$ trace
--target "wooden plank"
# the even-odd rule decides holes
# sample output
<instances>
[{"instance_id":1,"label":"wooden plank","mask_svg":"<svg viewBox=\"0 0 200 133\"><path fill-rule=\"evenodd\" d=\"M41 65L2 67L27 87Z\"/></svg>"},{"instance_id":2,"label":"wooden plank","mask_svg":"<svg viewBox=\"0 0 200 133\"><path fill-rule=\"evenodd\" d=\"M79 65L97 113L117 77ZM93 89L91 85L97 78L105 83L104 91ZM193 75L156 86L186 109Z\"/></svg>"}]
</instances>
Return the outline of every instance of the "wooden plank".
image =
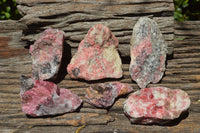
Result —
<instances>
[{"instance_id":1,"label":"wooden plank","mask_svg":"<svg viewBox=\"0 0 200 133\"><path fill-rule=\"evenodd\" d=\"M14 57L16 58L2 59L1 62L2 64L6 62L12 63L11 65L2 66L2 70L7 72L11 71L17 71L18 75L14 74L12 79L6 80L0 80L0 92L1 98L0 98L2 109L0 118L3 120L0 123L1 127L2 126L8 125L12 127L15 126L19 127L22 123L25 126L35 126L33 127L43 126L68 125L72 125L76 126L84 124L104 124L115 119L113 123L117 122L118 126L122 126L116 121L124 117L124 122L128 124L129 122L127 118L123 115L122 104L125 99L123 98L117 101L114 106L110 110L108 116L102 115L106 113L105 110L100 110L95 108L88 104L84 105L80 112L81 113L75 113L68 115L60 116L62 117L51 118L47 120L39 119L27 119L23 114L20 109L19 87L16 90L16 85L19 85L19 77L22 71L27 68L29 72L31 71L30 66L31 66L30 57L23 55L25 56ZM187 68L186 72L188 72L186 76L180 74L180 69L176 69L167 69L166 73L166 77L164 77L161 83L157 84L151 84L148 86L164 86L176 89L176 88L180 88L188 92L191 96L192 101L196 103L199 98L199 93L200 85L197 83L199 75L194 75L191 69ZM67 75L65 79L58 85L60 86L68 88L69 86L71 91L77 94L83 98L85 89L89 86L86 82L82 81L72 80ZM124 78L119 81L130 83L136 90L138 89L136 84L131 82L128 72L129 63L122 66L125 72L126 72ZM187 63L192 60L192 59L184 59L186 60L179 59L174 60L170 60L168 64L175 62L182 64ZM168 72L172 70L175 72L179 70L179 76L175 76L172 72L170 78ZM81 118L82 123L72 117L81 117ZM159 131L164 127L157 127L154 131ZM197 106L193 106L192 110L194 111L198 110ZM195 62L198 62L198 59L193 59L194 63ZM18 106L13 109L13 104ZM7 121L7 118L12 118L12 120ZM88 119L89 121L82 121L83 119ZM13 60L17 61L13 64L12 62ZM180 124L178 128L182 129ZM21 69L21 66L24 66L23 69ZM88 117L85 117L86 113ZM99 121L100 118L103 121ZM191 119L190 117L186 119ZM111 119L104 119L109 118ZM65 118L65 120L62 119ZM131 124L128 125L131 126ZM138 127L141 128L141 126ZM74 119L72 120L69 119Z\"/></svg>"},{"instance_id":2,"label":"wooden plank","mask_svg":"<svg viewBox=\"0 0 200 133\"><path fill-rule=\"evenodd\" d=\"M4 58L13 57L20 55L22 55L28 53L28 49L24 49L24 45L25 46L27 45L23 42L22 42L20 38L22 37L22 30L25 28L23 24L18 23L17 21L9 20L7 21L0 21L0 54L0 58Z\"/></svg>"},{"instance_id":3,"label":"wooden plank","mask_svg":"<svg viewBox=\"0 0 200 133\"><path fill-rule=\"evenodd\" d=\"M44 118L37 118L35 119L26 117L21 110L21 103L19 95L19 91L20 83L19 78L21 74L31 76L31 62L28 50L24 48L25 44L19 39L22 34L22 30L26 31L27 27L22 27L15 30L15 26L19 22L11 22L14 24L10 24L10 29L0 31L0 38L1 36L0 46L1 50L0 55L0 116L0 126L1 132L44 132L48 131L55 132L75 132L81 125L86 125L86 127L82 128L80 132L96 132L100 133L109 132L160 132L173 133L178 132L187 133L189 132L194 133L198 133L200 130L199 122L200 124L200 85L199 81L200 77L199 73L200 69L199 43L200 37L191 35L192 28L199 24L196 22L189 22L181 22L182 25L188 28L189 32L176 23L175 37L185 36L185 40L176 40L174 46L174 57L167 61L167 66L165 74L161 82L157 84L151 84L147 87L156 86L165 86L174 89L183 89L189 94L192 103L188 114L184 115L181 119L176 120L170 125L161 126L155 125L139 125L131 124L127 117L123 114L123 103L127 97L127 96L119 98L109 110L102 109L98 109L85 102L82 106L79 111L54 117ZM79 95L84 100L85 91L88 86L95 82L88 82L81 80L71 80L68 74L65 78L58 86L68 88L73 92ZM66 41L72 42L72 49L76 50L78 42L84 35L89 27L85 22L83 23L87 28L81 31L71 31L66 32ZM124 63L123 65L124 77L118 80L117 81L128 83L133 87L135 91L139 89L136 83L130 79L129 66L130 58L124 55L122 58ZM113 31L122 43L120 50L126 53L126 45L129 45L127 40L133 30L131 28L122 30L116 29L113 25ZM62 1L66 2L68 0L59 0L55 3L51 0L44 0L42 4L37 0L35 1L31 0L26 3L28 1L22 0L18 0L24 5L34 6L37 5L44 5L48 3L56 4ZM166 36L167 37L172 30L167 31L167 25L165 25L164 20L168 17L163 17L162 24L160 23L161 28ZM21 49L18 54L12 55L13 51L8 49L6 55L1 53L7 48L14 49L15 53L19 49ZM125 1L117 0L126 5L131 1L125 0ZM56 25L64 28L65 22ZM71 19L72 25L81 22L77 22L73 23L73 18ZM108 23L112 24L110 20L106 19L107 24ZM162 18L158 17L156 21L161 21ZM35 29L33 36L41 30L36 31ZM165 0L160 3L170 2L171 1ZM33 39L29 34L25 34L25 38L29 36ZM88 3L87 0L82 0L82 5L84 2ZM126 22L130 21L129 17L127 17ZM101 80L98 82L109 82L107 81ZM104 0L100 1L95 2L107 2ZM95 20L90 22L93 23L99 20ZM190 25L194 25L190 29L189 30ZM116 79L113 79L109 81L116 81ZM92 21L94 18L90 16ZM138 5L141 4L138 0ZM42 18L48 20L49 18ZM144 1L143 1L145 3L149 3ZM113 21L114 24L117 23Z\"/></svg>"},{"instance_id":4,"label":"wooden plank","mask_svg":"<svg viewBox=\"0 0 200 133\"><path fill-rule=\"evenodd\" d=\"M175 52L173 57L178 59L183 58L199 58L200 56L200 52L193 53L192 52L188 53L177 53L179 54L176 53Z\"/></svg>"},{"instance_id":5,"label":"wooden plank","mask_svg":"<svg viewBox=\"0 0 200 133\"><path fill-rule=\"evenodd\" d=\"M200 31L198 30L175 30L176 35L186 35L195 36L199 36L200 35Z\"/></svg>"},{"instance_id":6,"label":"wooden plank","mask_svg":"<svg viewBox=\"0 0 200 133\"><path fill-rule=\"evenodd\" d=\"M175 41L174 50L174 58L180 59L187 58L199 58L200 56L200 51L199 47L200 45L199 43L200 39L199 34L200 26L199 28L200 21L187 21L183 22L174 22L176 23L175 32L175 39L180 39ZM194 63L193 66L195 66Z\"/></svg>"},{"instance_id":7,"label":"wooden plank","mask_svg":"<svg viewBox=\"0 0 200 133\"><path fill-rule=\"evenodd\" d=\"M12 20L1 20L0 23L0 33L4 33L11 32L12 33L14 31L18 31L24 29L25 29L25 25L22 24L17 22L18 21Z\"/></svg>"},{"instance_id":8,"label":"wooden plank","mask_svg":"<svg viewBox=\"0 0 200 133\"><path fill-rule=\"evenodd\" d=\"M122 57L130 56L130 40L132 32L133 27L137 21L141 16L147 16L153 18L157 22L160 29L164 37L167 42L169 47L173 47L174 31L174 21L173 14L174 8L172 0L157 0L159 1L152 0L148 1L142 0L116 0L112 1L102 0L96 0L92 1L84 0L58 0L38 0L34 1L22 0L17 0L18 4L20 4L18 8L24 17L19 21L27 27L23 30L24 35L21 39L28 42L28 44L32 44L37 38L41 32L50 27L57 28L65 31L65 41L72 49L72 56L77 50L77 48L80 42L84 37L89 29L89 28L98 23L101 23L109 27L114 34L119 40L119 50ZM172 54L172 52L168 54Z\"/></svg>"},{"instance_id":9,"label":"wooden plank","mask_svg":"<svg viewBox=\"0 0 200 133\"><path fill-rule=\"evenodd\" d=\"M196 39L192 38L194 39L179 38L182 40L176 40L175 43L177 45L174 45L174 48L179 48L191 46L199 46L200 37L199 39L199 37Z\"/></svg>"},{"instance_id":10,"label":"wooden plank","mask_svg":"<svg viewBox=\"0 0 200 133\"><path fill-rule=\"evenodd\" d=\"M72 2L77 3L92 3L90 1L86 0L74 0L76 1L72 0L55 0L57 1L53 0L41 0L43 1L39 0L16 0L18 4L24 5L28 5L30 6L38 4L42 4L57 3L65 3L69 2L68 3ZM124 1L120 0L114 0L110 1L104 0L94 0L96 1L92 2L94 4L107 4L111 3L120 4L130 4L145 3L150 3L148 2L150 1L142 0L122 0ZM171 3L174 1L168 0L151 0L150 2L153 3L153 2L157 2L161 3L162 2Z\"/></svg>"},{"instance_id":11,"label":"wooden plank","mask_svg":"<svg viewBox=\"0 0 200 133\"><path fill-rule=\"evenodd\" d=\"M196 30L200 29L200 21L185 21L183 22L177 21L175 22L176 26L175 28L181 30Z\"/></svg>"}]
</instances>

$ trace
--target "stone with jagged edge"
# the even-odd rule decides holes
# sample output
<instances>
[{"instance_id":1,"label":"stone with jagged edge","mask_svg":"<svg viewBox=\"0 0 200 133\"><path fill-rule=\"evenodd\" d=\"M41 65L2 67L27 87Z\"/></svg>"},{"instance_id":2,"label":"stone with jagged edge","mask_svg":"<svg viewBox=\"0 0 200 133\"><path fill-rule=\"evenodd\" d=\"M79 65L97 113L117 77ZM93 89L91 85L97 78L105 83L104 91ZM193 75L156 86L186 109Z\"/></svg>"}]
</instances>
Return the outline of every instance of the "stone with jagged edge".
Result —
<instances>
[{"instance_id":1,"label":"stone with jagged edge","mask_svg":"<svg viewBox=\"0 0 200 133\"><path fill-rule=\"evenodd\" d=\"M120 97L120 96L128 94L133 91L132 87L129 85L125 83L115 82L112 82L108 83L102 83L91 85L86 91L86 96L85 94L86 100L87 102L94 106L101 108L107 108L113 105L114 102L116 98Z\"/></svg>"},{"instance_id":2,"label":"stone with jagged edge","mask_svg":"<svg viewBox=\"0 0 200 133\"><path fill-rule=\"evenodd\" d=\"M33 79L40 80L56 79L58 75L56 74L58 74L61 63L63 49L64 33L63 31L56 29L48 28L50 29L45 30L34 43L34 44L30 46L30 48L29 53L31 54L32 62L32 75Z\"/></svg>"},{"instance_id":3,"label":"stone with jagged edge","mask_svg":"<svg viewBox=\"0 0 200 133\"><path fill-rule=\"evenodd\" d=\"M119 54L117 50L118 44L118 40L110 30L109 28L101 24L97 24L90 28L87 34L84 39L79 45L78 50L71 60L71 61L67 68L68 73L72 79L84 79L89 81L92 80L97 80L105 78L118 78L122 77L123 74L122 69L122 63Z\"/></svg>"},{"instance_id":4,"label":"stone with jagged edge","mask_svg":"<svg viewBox=\"0 0 200 133\"><path fill-rule=\"evenodd\" d=\"M179 89L175 89L173 90L166 87L152 87L150 88L144 88L133 93L132 93L124 103L124 111L127 117L130 119L131 123L144 124L165 124L179 117L182 113L186 112L189 108L191 103L190 99L188 95L185 91Z\"/></svg>"},{"instance_id":5,"label":"stone with jagged edge","mask_svg":"<svg viewBox=\"0 0 200 133\"><path fill-rule=\"evenodd\" d=\"M28 79L23 79L23 83L25 83L26 84L24 88L28 88L25 92L25 89L20 89L22 90L20 93L21 96L22 110L25 114L34 117L45 116L61 114L69 112L73 112L79 108L82 102L82 99L77 96L78 95L74 94L69 90L64 88L60 88L55 84L51 82L46 81L42 81L29 79L27 78ZM33 84L27 84L31 82L33 81ZM32 86L34 87L30 89L31 85ZM21 85L22 87L25 85Z\"/></svg>"},{"instance_id":6,"label":"stone with jagged edge","mask_svg":"<svg viewBox=\"0 0 200 133\"><path fill-rule=\"evenodd\" d=\"M131 78L137 83L140 88L145 88L150 82L154 83L158 83L161 80L165 70L165 65L167 50L167 44L164 39L161 33L157 24L154 20L151 19L146 17L141 17L138 21L134 26L131 40L131 48L130 46L131 60L129 69L131 76Z\"/></svg>"}]
</instances>

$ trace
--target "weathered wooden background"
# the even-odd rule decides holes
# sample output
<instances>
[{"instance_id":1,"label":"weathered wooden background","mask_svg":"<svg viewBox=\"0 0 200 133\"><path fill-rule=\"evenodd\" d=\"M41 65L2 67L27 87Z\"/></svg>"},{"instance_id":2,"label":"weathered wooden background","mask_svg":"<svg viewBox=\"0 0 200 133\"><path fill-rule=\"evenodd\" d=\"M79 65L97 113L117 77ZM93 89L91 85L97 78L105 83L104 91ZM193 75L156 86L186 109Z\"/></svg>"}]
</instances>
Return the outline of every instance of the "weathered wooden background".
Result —
<instances>
[{"instance_id":1,"label":"weathered wooden background","mask_svg":"<svg viewBox=\"0 0 200 133\"><path fill-rule=\"evenodd\" d=\"M173 15L174 6L173 4L173 0L91 0L93 1L87 0L15 0L20 4L18 8L23 15L24 15L20 22L26 26L24 30L24 35L22 39L32 43L42 31L47 28L50 27L58 28L65 31L65 42L71 46L72 56L77 49L79 42L83 39L87 32L90 27L98 23L101 23L108 26L116 36L119 40L119 50L122 57L130 55L129 45L133 27L137 21L139 17L144 16L148 16L153 18L158 24L164 36L170 47L172 47L173 43L174 24Z\"/></svg>"},{"instance_id":2,"label":"weathered wooden background","mask_svg":"<svg viewBox=\"0 0 200 133\"><path fill-rule=\"evenodd\" d=\"M19 21L0 21L0 132L13 132L17 133L30 132L59 132L74 133L81 125L87 125L79 132L88 133L114 133L140 132L149 133L153 132L178 133L188 133L192 132L196 133L200 133L200 46L200 21L173 22L173 5L172 0L108 0L96 0L92 1L84 0L42 0L16 0L20 4L19 8L24 17ZM167 62L167 67L164 78L159 84L151 84L148 86L165 86L176 90L176 88L185 90L190 96L192 103L188 114L168 125L163 126L153 125L140 125L130 124L129 119L123 115L123 104L125 97L118 99L110 110L97 109L86 103L84 103L80 111L59 116L47 118L27 118L21 110L21 105L19 93L20 84L19 79L20 75L31 76L31 60L28 51L28 45L32 44L38 34L45 29L50 26L64 30L66 38L65 39L66 43L70 45L73 55L79 43L91 26L96 23L103 23L109 26L120 42L119 50L122 58L129 57L129 43L133 25L140 16L150 16L156 20L170 47L174 47L174 54ZM69 89L84 99L84 92L90 83L82 81L71 80L67 74L65 79L57 85L60 87L64 87ZM130 58L123 65L124 77L118 81L131 84L136 91L139 88L131 79L128 70ZM176 40L173 42L173 37Z\"/></svg>"}]
</instances>

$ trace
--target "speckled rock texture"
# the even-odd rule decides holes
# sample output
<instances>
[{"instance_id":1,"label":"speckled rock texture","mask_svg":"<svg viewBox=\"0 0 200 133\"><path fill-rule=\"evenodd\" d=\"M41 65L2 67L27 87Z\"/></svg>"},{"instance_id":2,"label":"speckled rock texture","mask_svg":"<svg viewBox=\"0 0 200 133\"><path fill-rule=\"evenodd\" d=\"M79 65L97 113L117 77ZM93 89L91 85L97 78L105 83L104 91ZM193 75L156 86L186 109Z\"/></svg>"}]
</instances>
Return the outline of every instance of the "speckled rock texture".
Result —
<instances>
[{"instance_id":1,"label":"speckled rock texture","mask_svg":"<svg viewBox=\"0 0 200 133\"><path fill-rule=\"evenodd\" d=\"M34 117L50 115L63 114L63 113L72 112L74 111L81 105L82 101L77 95L66 89L62 88L58 88L58 86L52 82L35 80L33 88L28 90L29 91L24 92L22 96L21 97L22 107L22 111L27 115Z\"/></svg>"},{"instance_id":2,"label":"speckled rock texture","mask_svg":"<svg viewBox=\"0 0 200 133\"><path fill-rule=\"evenodd\" d=\"M21 75L20 80L20 86L21 84L20 89L20 96L22 97L23 94L27 91L33 88L34 84L35 81L31 78L29 78L23 75Z\"/></svg>"},{"instance_id":3,"label":"speckled rock texture","mask_svg":"<svg viewBox=\"0 0 200 133\"><path fill-rule=\"evenodd\" d=\"M160 124L164 124L171 121L172 120L178 118L181 114L189 109L191 102L189 97L187 93L182 90L178 89L173 90L165 87L154 87L150 88L144 88L135 92L129 96L127 100L124 103L124 111L125 113L132 123L145 124L151 124L155 123Z\"/></svg>"},{"instance_id":4,"label":"speckled rock texture","mask_svg":"<svg viewBox=\"0 0 200 133\"><path fill-rule=\"evenodd\" d=\"M64 32L57 29L54 29L50 28L46 30L45 30L35 42L34 44L30 46L30 48L29 53L31 54L32 62L32 75L33 79L40 80L45 80L57 78L56 77L60 67L62 56L63 48Z\"/></svg>"},{"instance_id":5,"label":"speckled rock texture","mask_svg":"<svg viewBox=\"0 0 200 133\"><path fill-rule=\"evenodd\" d=\"M68 73L72 79L97 80L105 78L118 78L122 77L123 74L122 69L122 63L119 55L117 49L118 45L118 41L116 37L112 34L109 28L101 24L97 24L90 28L87 34L80 44L77 52L73 57L70 63L67 68Z\"/></svg>"},{"instance_id":6,"label":"speckled rock texture","mask_svg":"<svg viewBox=\"0 0 200 133\"><path fill-rule=\"evenodd\" d=\"M128 94L129 93L133 91L132 87L129 85L124 83L116 82L112 82L108 83L103 83L91 85L86 91L86 96L85 94L86 100L87 102L94 106L101 108L106 108L111 107L117 97Z\"/></svg>"},{"instance_id":7,"label":"speckled rock texture","mask_svg":"<svg viewBox=\"0 0 200 133\"><path fill-rule=\"evenodd\" d=\"M154 83L158 83L161 79L164 73L165 69L165 65L167 50L167 44L164 39L161 33L157 24L154 20L151 19L146 17L141 17L138 21L134 26L131 40L131 46L130 50L131 54L131 59L129 71L130 71L131 77L137 83L140 88L145 88L150 82Z\"/></svg>"}]
</instances>

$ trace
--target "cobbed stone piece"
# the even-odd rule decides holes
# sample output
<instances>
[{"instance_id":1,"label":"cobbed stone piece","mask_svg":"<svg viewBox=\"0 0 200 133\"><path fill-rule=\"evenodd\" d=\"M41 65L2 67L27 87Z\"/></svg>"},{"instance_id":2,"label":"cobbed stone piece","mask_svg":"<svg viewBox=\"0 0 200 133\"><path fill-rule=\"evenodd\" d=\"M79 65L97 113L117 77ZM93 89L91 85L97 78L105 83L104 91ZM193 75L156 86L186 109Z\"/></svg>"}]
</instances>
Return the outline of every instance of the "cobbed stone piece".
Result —
<instances>
[{"instance_id":1,"label":"cobbed stone piece","mask_svg":"<svg viewBox=\"0 0 200 133\"><path fill-rule=\"evenodd\" d=\"M61 64L61 60L62 56L63 48L64 32L57 29L54 29L50 28L46 30L45 30L35 42L34 44L30 46L30 48L29 53L31 54L32 62L32 75L33 79L40 80L54 79L57 75Z\"/></svg>"},{"instance_id":2,"label":"cobbed stone piece","mask_svg":"<svg viewBox=\"0 0 200 133\"><path fill-rule=\"evenodd\" d=\"M153 123L161 124L165 124L169 122L174 119L178 118L182 113L187 111L189 109L191 102L189 97L187 93L182 90L178 89L173 90L165 87L153 87L151 88L144 88L135 92L129 96L127 100L124 103L124 111L125 113L132 123L143 124L155 124Z\"/></svg>"},{"instance_id":3,"label":"cobbed stone piece","mask_svg":"<svg viewBox=\"0 0 200 133\"><path fill-rule=\"evenodd\" d=\"M101 108L107 108L111 106L114 102L117 97L127 94L133 91L132 87L130 85L118 82L111 82L109 83L103 83L91 85L86 91L86 96L85 94L86 100L87 102L94 106Z\"/></svg>"},{"instance_id":4,"label":"cobbed stone piece","mask_svg":"<svg viewBox=\"0 0 200 133\"><path fill-rule=\"evenodd\" d=\"M157 23L153 20L149 18L145 17L141 17L138 21L134 26L131 40L131 46L130 50L131 54L131 60L129 69L131 76L132 79L137 83L140 88L145 88L150 82L154 83L158 83L161 79L164 73L165 69L165 65L167 50L167 44L164 39L158 27Z\"/></svg>"},{"instance_id":5,"label":"cobbed stone piece","mask_svg":"<svg viewBox=\"0 0 200 133\"><path fill-rule=\"evenodd\" d=\"M80 44L77 52L72 58L70 63L67 68L68 74L69 74L71 78L76 79L95 80L97 80L105 78L118 78L122 77L122 63L119 55L117 49L118 45L118 41L116 37L112 34L109 28L101 24L97 24L90 28L87 34Z\"/></svg>"},{"instance_id":6,"label":"cobbed stone piece","mask_svg":"<svg viewBox=\"0 0 200 133\"><path fill-rule=\"evenodd\" d=\"M28 115L34 117L50 115L63 114L63 113L72 112L74 111L81 105L82 101L77 95L66 89L62 88L58 88L58 86L52 82L35 80L33 88L28 90L21 95L22 109L23 112Z\"/></svg>"},{"instance_id":7,"label":"cobbed stone piece","mask_svg":"<svg viewBox=\"0 0 200 133\"><path fill-rule=\"evenodd\" d=\"M20 88L20 96L21 96L27 91L33 88L34 84L34 80L31 78L29 78L23 75L21 75L20 80L21 87Z\"/></svg>"}]
</instances>

